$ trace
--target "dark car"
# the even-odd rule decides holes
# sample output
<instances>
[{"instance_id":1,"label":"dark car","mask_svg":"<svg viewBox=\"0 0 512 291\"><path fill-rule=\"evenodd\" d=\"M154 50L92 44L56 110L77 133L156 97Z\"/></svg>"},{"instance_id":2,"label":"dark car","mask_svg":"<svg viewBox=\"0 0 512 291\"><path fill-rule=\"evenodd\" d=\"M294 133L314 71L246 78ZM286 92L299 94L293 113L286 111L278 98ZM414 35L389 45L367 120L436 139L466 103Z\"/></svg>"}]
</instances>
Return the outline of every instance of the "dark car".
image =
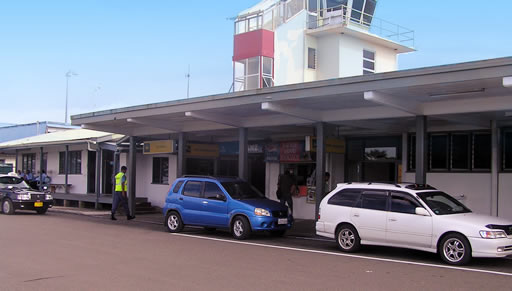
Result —
<instances>
[{"instance_id":1,"label":"dark car","mask_svg":"<svg viewBox=\"0 0 512 291\"><path fill-rule=\"evenodd\" d=\"M287 207L275 201L268 199L248 183L238 178L186 176L175 181L170 189L166 199L163 211L165 218L165 224L170 232L180 232L185 225L201 226L210 229L229 229L236 239L244 239L249 237L252 232L267 231L274 235L282 236L292 225L294 219L288 213Z\"/></svg>"},{"instance_id":2,"label":"dark car","mask_svg":"<svg viewBox=\"0 0 512 291\"><path fill-rule=\"evenodd\" d=\"M0 210L5 214L14 214L15 210L31 210L35 211L39 214L45 214L49 208L53 207L53 198L51 194L30 188L25 181L17 176L11 175L0 175L0 198L1 206Z\"/></svg>"}]
</instances>

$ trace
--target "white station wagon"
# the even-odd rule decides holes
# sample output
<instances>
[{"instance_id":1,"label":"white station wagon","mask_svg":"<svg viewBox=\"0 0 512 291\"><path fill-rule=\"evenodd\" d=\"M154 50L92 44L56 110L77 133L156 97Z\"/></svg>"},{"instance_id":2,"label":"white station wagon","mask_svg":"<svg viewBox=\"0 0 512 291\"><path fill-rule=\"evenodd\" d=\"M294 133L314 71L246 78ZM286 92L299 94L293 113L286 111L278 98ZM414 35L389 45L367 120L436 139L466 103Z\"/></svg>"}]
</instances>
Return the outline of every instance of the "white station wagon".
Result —
<instances>
[{"instance_id":1,"label":"white station wagon","mask_svg":"<svg viewBox=\"0 0 512 291\"><path fill-rule=\"evenodd\" d=\"M472 257L503 257L512 255L512 221L489 216L475 214L453 197L427 185L403 184L360 183L340 184L321 201L316 230L317 235L336 239L339 248L346 252L355 252L363 245L374 245L409 248L436 253L448 264L461 265L468 263Z\"/></svg>"}]
</instances>

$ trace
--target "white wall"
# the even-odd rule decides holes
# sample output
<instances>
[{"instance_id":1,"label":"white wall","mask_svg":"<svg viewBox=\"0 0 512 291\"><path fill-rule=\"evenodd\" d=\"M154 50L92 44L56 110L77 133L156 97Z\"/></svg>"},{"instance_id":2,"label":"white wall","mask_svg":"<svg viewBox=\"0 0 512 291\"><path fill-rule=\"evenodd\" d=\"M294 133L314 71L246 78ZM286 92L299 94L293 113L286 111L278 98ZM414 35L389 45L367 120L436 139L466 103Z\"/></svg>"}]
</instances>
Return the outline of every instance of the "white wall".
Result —
<instances>
[{"instance_id":1,"label":"white wall","mask_svg":"<svg viewBox=\"0 0 512 291\"><path fill-rule=\"evenodd\" d=\"M322 80L335 78L339 78L339 71L340 67L338 66L340 59L339 36L336 34L332 34L317 38L317 71L317 80Z\"/></svg>"},{"instance_id":2,"label":"white wall","mask_svg":"<svg viewBox=\"0 0 512 291\"><path fill-rule=\"evenodd\" d=\"M307 20L307 12L304 10L292 18L286 23L278 27L275 32L275 51L274 62L275 76L274 80L276 86L289 84L300 83L304 81L304 56L305 36L304 31Z\"/></svg>"},{"instance_id":3,"label":"white wall","mask_svg":"<svg viewBox=\"0 0 512 291\"><path fill-rule=\"evenodd\" d=\"M507 218L512 220L512 173L499 173L498 194L498 213L499 217Z\"/></svg>"},{"instance_id":4,"label":"white wall","mask_svg":"<svg viewBox=\"0 0 512 291\"><path fill-rule=\"evenodd\" d=\"M491 215L491 173L427 173L427 183L432 186L457 198L474 212L480 214ZM403 181L415 181L415 173L406 173ZM464 197L459 197L464 194Z\"/></svg>"},{"instance_id":5,"label":"white wall","mask_svg":"<svg viewBox=\"0 0 512 291\"><path fill-rule=\"evenodd\" d=\"M149 202L154 206L163 207L170 187L176 179L177 161L177 155L147 155L137 154L137 168L136 197L147 197ZM152 179L153 169L152 165L153 161L153 157L169 157L169 184L152 184Z\"/></svg>"},{"instance_id":6,"label":"white wall","mask_svg":"<svg viewBox=\"0 0 512 291\"><path fill-rule=\"evenodd\" d=\"M363 66L363 50L366 49L375 52L375 72L378 73L397 70L397 53L392 49L377 45L345 34L346 35L339 35L339 63L338 63L340 70L338 78L360 75L362 74Z\"/></svg>"},{"instance_id":7,"label":"white wall","mask_svg":"<svg viewBox=\"0 0 512 291\"><path fill-rule=\"evenodd\" d=\"M345 159L345 154L340 154L328 153L326 157L327 170L330 174L329 186L329 190L335 189L337 184L345 181L344 177Z\"/></svg>"}]
</instances>

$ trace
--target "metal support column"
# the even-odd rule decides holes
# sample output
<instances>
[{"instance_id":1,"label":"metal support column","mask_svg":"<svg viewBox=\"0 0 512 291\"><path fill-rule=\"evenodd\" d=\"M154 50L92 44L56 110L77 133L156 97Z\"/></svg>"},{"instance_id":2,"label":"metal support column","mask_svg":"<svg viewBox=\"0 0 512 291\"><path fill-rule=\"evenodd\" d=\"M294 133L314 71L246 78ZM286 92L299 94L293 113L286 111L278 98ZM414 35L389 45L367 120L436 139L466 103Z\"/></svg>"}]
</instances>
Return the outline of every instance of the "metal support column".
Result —
<instances>
[{"instance_id":1,"label":"metal support column","mask_svg":"<svg viewBox=\"0 0 512 291\"><path fill-rule=\"evenodd\" d=\"M131 136L129 140L130 143L129 148L128 171L128 193L130 213L131 215L135 215L135 210L136 188L136 151L137 153L136 146L136 141L135 137Z\"/></svg>"},{"instance_id":2,"label":"metal support column","mask_svg":"<svg viewBox=\"0 0 512 291\"><path fill-rule=\"evenodd\" d=\"M95 173L95 195L96 193L95 209L99 210L100 206L99 201L101 190L101 171L102 151L100 145L101 144L97 144L96 155L96 159L95 164L96 168Z\"/></svg>"},{"instance_id":3,"label":"metal support column","mask_svg":"<svg viewBox=\"0 0 512 291\"><path fill-rule=\"evenodd\" d=\"M21 169L20 168L18 162L19 151L17 148L15 151L15 170L13 170L17 173L19 172L17 171Z\"/></svg>"},{"instance_id":4,"label":"metal support column","mask_svg":"<svg viewBox=\"0 0 512 291\"><path fill-rule=\"evenodd\" d=\"M69 145L66 145L65 148L65 163L64 168L65 180L65 184L64 189L65 187L65 193L68 194L69 192L68 184L69 174Z\"/></svg>"},{"instance_id":5,"label":"metal support column","mask_svg":"<svg viewBox=\"0 0 512 291\"><path fill-rule=\"evenodd\" d=\"M248 181L249 176L248 173L248 129L246 128L239 128L239 145L238 168L238 176L242 179Z\"/></svg>"},{"instance_id":6,"label":"metal support column","mask_svg":"<svg viewBox=\"0 0 512 291\"><path fill-rule=\"evenodd\" d=\"M114 176L118 174L116 173L119 173L120 169L120 153L117 149L114 153L114 166L113 170ZM115 190L115 183L112 183L112 194L114 194ZM114 180L114 177L108 177L113 180Z\"/></svg>"},{"instance_id":7,"label":"metal support column","mask_svg":"<svg viewBox=\"0 0 512 291\"><path fill-rule=\"evenodd\" d=\"M182 177L186 172L185 165L185 161L184 157L186 144L185 135L183 132L180 132L178 138L178 145L177 166L177 177Z\"/></svg>"},{"instance_id":8,"label":"metal support column","mask_svg":"<svg viewBox=\"0 0 512 291\"><path fill-rule=\"evenodd\" d=\"M315 128L316 126L316 174L315 181L316 179L315 205L316 203L315 212L315 220L319 219L318 218L319 212L319 207L321 200L324 196L325 188L325 166L326 162L325 145L325 123L321 122L317 122Z\"/></svg>"},{"instance_id":9,"label":"metal support column","mask_svg":"<svg viewBox=\"0 0 512 291\"><path fill-rule=\"evenodd\" d=\"M427 128L427 116L417 116L416 119L416 170L415 183L420 184L427 184L427 153L428 149Z\"/></svg>"},{"instance_id":10,"label":"metal support column","mask_svg":"<svg viewBox=\"0 0 512 291\"><path fill-rule=\"evenodd\" d=\"M492 145L491 168L491 216L499 216L499 194L498 190L499 186L499 174L498 170L499 164L498 152L499 144L499 131L497 125L496 120L491 120L492 141Z\"/></svg>"},{"instance_id":11,"label":"metal support column","mask_svg":"<svg viewBox=\"0 0 512 291\"><path fill-rule=\"evenodd\" d=\"M43 160L44 156L43 147L40 147L40 159L39 176L39 189L42 190L43 184L44 182L42 178L43 170L44 170L43 165Z\"/></svg>"}]
</instances>

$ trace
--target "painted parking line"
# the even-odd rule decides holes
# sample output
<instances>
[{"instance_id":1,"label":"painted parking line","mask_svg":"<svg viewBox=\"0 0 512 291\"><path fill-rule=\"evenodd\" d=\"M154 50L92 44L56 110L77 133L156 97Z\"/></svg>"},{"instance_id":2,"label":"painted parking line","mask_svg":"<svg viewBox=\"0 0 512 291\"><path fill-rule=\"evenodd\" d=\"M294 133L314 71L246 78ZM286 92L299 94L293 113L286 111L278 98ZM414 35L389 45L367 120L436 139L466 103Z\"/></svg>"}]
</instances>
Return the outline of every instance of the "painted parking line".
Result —
<instances>
[{"instance_id":1,"label":"painted parking line","mask_svg":"<svg viewBox=\"0 0 512 291\"><path fill-rule=\"evenodd\" d=\"M431 267L436 268L447 269L471 272L490 274L504 276L508 276L512 277L512 273L494 271L479 269L474 269L465 267L461 267L445 265L440 265L425 263L401 260L390 259L366 256L356 255L344 253L339 253L309 249L282 246L249 242L229 240L202 236L178 233L171 234L171 235L178 236L207 240L237 244L261 247L268 248L281 249L302 252L337 256L354 258L377 261L413 265Z\"/></svg>"}]
</instances>

